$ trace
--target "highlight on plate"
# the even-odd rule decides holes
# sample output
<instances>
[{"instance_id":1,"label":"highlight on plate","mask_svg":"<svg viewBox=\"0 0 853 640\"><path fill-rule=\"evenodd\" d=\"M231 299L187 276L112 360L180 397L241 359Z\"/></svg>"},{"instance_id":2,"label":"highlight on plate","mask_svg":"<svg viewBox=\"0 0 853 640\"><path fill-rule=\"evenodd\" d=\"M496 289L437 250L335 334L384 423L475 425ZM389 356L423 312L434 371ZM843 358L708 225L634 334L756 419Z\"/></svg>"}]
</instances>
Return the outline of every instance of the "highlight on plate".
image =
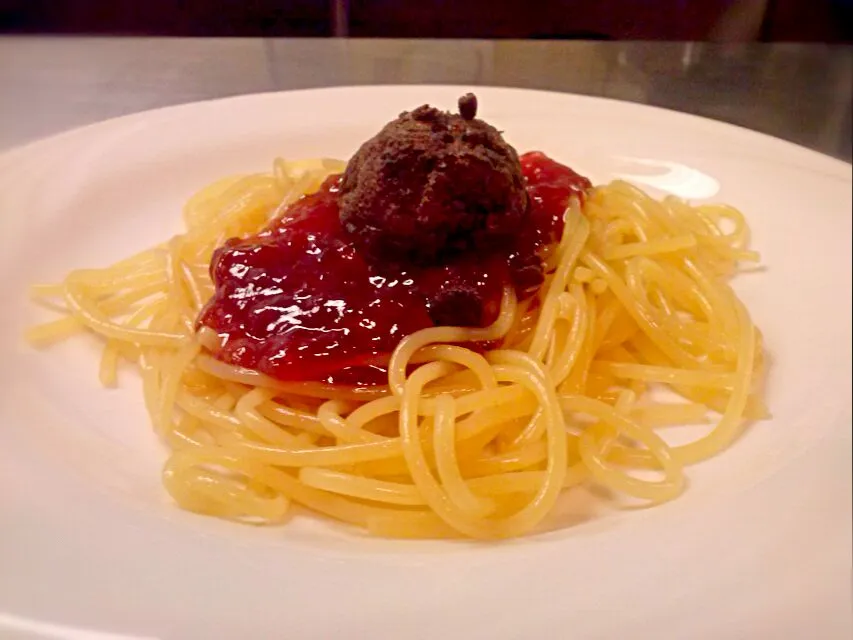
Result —
<instances>
[{"instance_id":1,"label":"highlight on plate","mask_svg":"<svg viewBox=\"0 0 853 640\"><path fill-rule=\"evenodd\" d=\"M652 505L676 498L686 487L685 467L721 452L736 440L748 422L766 416L762 395L764 360L760 333L728 283L742 261L756 261L742 213L726 205L692 205L671 197L658 201L623 181L598 186L537 150L519 156L496 129L476 117L476 97L461 97L458 115L423 106L402 114L361 146L348 163L335 160L275 160L271 173L227 177L201 190L184 206L185 233L106 268L73 270L60 284L35 286L35 297L64 307L64 317L30 329L28 339L39 346L89 330L104 338L99 379L113 387L123 362L138 370L151 423L169 449L162 481L178 505L194 512L259 524L286 522L297 505L381 536L506 538L544 529L558 500L572 500L572 489L587 484ZM707 423L704 434L688 443L667 444L661 427Z\"/></svg>"}]
</instances>

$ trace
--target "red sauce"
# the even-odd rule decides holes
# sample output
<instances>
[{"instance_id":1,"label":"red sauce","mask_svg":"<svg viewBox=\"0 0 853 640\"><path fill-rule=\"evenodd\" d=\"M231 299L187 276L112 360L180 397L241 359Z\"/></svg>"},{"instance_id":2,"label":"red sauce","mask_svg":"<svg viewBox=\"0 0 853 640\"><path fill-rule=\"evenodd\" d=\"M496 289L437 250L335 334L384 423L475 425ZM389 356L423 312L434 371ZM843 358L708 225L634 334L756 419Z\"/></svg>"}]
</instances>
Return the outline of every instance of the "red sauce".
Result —
<instances>
[{"instance_id":1,"label":"red sauce","mask_svg":"<svg viewBox=\"0 0 853 640\"><path fill-rule=\"evenodd\" d=\"M255 370L283 381L308 380L355 384L386 384L387 378L382 363L402 338L449 315L460 324L483 327L496 319L504 286L512 282L521 297L530 294L541 281L541 265L537 253L543 245L555 242L562 234L562 215L571 195L581 195L591 186L588 180L536 151L520 157L530 199L528 222L512 247L496 247L493 253L462 256L437 267L405 267L370 264L359 254L339 223L337 200L338 176L330 177L317 193L301 198L256 236L229 240L214 253L210 269L216 292L199 316L199 324L217 331L223 344L213 355L224 362Z\"/></svg>"},{"instance_id":2,"label":"red sauce","mask_svg":"<svg viewBox=\"0 0 853 640\"><path fill-rule=\"evenodd\" d=\"M583 200L586 193L593 186L589 180L568 167L553 160L541 152L534 151L524 154L520 157L523 175L526 182L526 188L530 201L529 215L531 220L529 229L537 234L538 246L555 242L563 235L563 215L570 199L573 195Z\"/></svg>"}]
</instances>

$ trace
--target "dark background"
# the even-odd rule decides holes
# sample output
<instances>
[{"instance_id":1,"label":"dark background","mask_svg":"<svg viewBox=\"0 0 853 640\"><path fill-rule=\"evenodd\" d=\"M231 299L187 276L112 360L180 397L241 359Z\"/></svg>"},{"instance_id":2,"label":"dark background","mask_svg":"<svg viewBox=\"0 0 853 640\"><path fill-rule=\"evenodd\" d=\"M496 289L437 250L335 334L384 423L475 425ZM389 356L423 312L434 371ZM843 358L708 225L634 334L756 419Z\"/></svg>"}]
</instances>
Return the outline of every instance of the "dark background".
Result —
<instances>
[{"instance_id":1,"label":"dark background","mask_svg":"<svg viewBox=\"0 0 853 640\"><path fill-rule=\"evenodd\" d=\"M778 41L851 42L852 0L389 0L0 0L0 33L167 35L174 36L333 36L431 38L525 38L584 39Z\"/></svg>"}]
</instances>

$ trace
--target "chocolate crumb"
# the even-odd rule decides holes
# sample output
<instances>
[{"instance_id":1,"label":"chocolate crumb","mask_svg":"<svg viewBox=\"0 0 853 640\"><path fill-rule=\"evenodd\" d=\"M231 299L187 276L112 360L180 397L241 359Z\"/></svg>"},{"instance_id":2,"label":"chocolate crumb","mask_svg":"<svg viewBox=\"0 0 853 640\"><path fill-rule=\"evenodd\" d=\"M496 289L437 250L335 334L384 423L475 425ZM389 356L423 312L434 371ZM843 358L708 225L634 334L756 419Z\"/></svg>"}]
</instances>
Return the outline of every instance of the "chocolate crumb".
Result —
<instances>
[{"instance_id":1,"label":"chocolate crumb","mask_svg":"<svg viewBox=\"0 0 853 640\"><path fill-rule=\"evenodd\" d=\"M458 104L459 112L463 119L468 120L473 120L476 116L478 104L476 96L472 93L468 93L458 99Z\"/></svg>"}]
</instances>

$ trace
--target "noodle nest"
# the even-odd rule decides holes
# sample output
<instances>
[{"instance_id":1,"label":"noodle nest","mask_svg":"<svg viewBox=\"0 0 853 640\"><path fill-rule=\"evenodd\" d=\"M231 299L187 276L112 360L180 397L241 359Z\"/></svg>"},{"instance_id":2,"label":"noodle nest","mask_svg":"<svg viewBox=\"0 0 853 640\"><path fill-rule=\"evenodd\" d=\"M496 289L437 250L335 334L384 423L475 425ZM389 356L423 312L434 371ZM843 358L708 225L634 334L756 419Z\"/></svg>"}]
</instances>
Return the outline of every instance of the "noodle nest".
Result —
<instances>
[{"instance_id":1,"label":"noodle nest","mask_svg":"<svg viewBox=\"0 0 853 640\"><path fill-rule=\"evenodd\" d=\"M64 305L64 317L32 328L26 337L40 346L89 330L104 338L99 377L106 387L116 386L120 362L130 363L141 374L145 403L156 433L169 448L162 482L180 507L199 513L259 524L283 522L296 504L380 536L506 538L542 529L564 490L589 483L651 505L676 498L685 488L685 467L715 455L735 441L748 422L766 417L762 396L764 360L760 333L728 283L742 262L756 262L759 256L748 249L749 229L740 211L720 204L693 206L671 196L659 201L620 181L595 188L582 208L574 201L567 211L564 237L546 255L546 279L537 295L521 302L505 290L498 320L486 328L433 327L405 337L390 357L388 387L358 389L317 383L284 383L216 361L205 348L217 339L208 328L195 332L194 321L214 290L208 272L213 250L228 238L256 233L287 205L318 188L327 176L344 170L343 162L325 159L288 162L278 158L271 173L228 177L191 197L183 212L185 234L106 268L73 270L61 284L34 286L36 298ZM687 444L671 445L659 434L662 427L707 423L705 433ZM473 341L495 341L499 347L483 353L459 345Z\"/></svg>"}]
</instances>

